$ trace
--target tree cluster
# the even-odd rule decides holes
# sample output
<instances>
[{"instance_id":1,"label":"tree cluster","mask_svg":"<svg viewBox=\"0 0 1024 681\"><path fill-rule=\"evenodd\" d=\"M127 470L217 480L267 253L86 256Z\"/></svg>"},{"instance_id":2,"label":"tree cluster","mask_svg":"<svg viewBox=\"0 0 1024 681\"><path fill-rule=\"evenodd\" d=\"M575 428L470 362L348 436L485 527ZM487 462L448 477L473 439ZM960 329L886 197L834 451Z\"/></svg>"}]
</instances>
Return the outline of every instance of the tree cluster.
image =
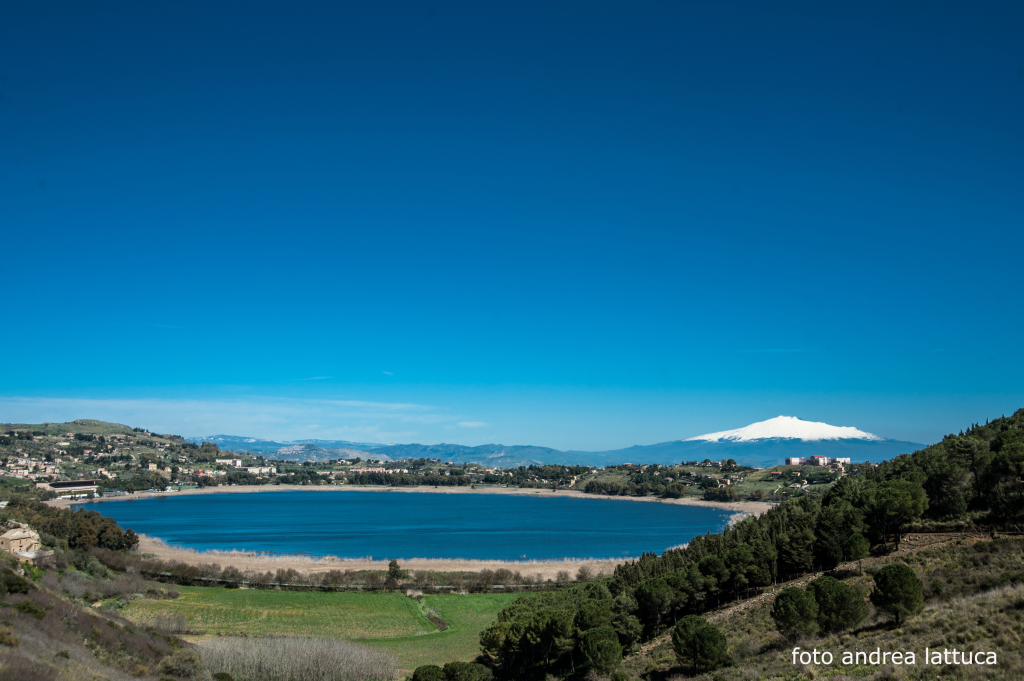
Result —
<instances>
[{"instance_id":1,"label":"tree cluster","mask_svg":"<svg viewBox=\"0 0 1024 681\"><path fill-rule=\"evenodd\" d=\"M355 485L415 486L431 485L436 486L468 486L472 482L469 477L462 475L452 475L446 476L434 474L422 475L395 473L367 472L350 472L347 477L349 483Z\"/></svg>"},{"instance_id":2,"label":"tree cluster","mask_svg":"<svg viewBox=\"0 0 1024 681\"><path fill-rule=\"evenodd\" d=\"M138 537L132 530L119 527L115 520L103 516L96 511L64 509L54 508L33 499L17 496L11 500L6 509L8 514L38 530L41 536L47 535L63 545L59 548L82 549L101 547L116 551L121 551L135 548L138 543Z\"/></svg>"}]
</instances>

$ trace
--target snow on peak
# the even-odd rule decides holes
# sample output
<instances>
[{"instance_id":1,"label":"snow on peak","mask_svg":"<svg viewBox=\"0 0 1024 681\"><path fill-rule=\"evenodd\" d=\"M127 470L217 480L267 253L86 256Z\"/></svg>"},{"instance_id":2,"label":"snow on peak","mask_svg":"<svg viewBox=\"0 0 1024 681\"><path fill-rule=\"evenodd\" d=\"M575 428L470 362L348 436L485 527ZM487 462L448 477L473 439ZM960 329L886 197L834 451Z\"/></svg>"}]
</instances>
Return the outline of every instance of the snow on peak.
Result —
<instances>
[{"instance_id":1,"label":"snow on peak","mask_svg":"<svg viewBox=\"0 0 1024 681\"><path fill-rule=\"evenodd\" d=\"M788 416L779 416L772 419L755 423L738 429L707 434L687 439L690 441L748 441L777 438L812 441L846 439L881 440L884 439L853 427L839 427L820 422L811 422Z\"/></svg>"}]
</instances>

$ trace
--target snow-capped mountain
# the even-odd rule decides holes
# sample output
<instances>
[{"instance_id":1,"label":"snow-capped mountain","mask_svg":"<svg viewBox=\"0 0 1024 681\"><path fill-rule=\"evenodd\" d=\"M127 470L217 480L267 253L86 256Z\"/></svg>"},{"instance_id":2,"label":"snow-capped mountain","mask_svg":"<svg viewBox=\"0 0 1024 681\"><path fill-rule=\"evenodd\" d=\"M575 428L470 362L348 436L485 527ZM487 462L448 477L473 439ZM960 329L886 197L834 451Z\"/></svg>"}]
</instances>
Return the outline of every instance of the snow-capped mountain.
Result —
<instances>
[{"instance_id":1,"label":"snow-capped mountain","mask_svg":"<svg viewBox=\"0 0 1024 681\"><path fill-rule=\"evenodd\" d=\"M924 448L921 444L891 440L853 427L834 426L826 423L806 421L790 416L781 416L736 429L706 434L686 439L608 451L560 451L544 447L491 445L473 447L458 445L388 445L339 441L305 440L286 442L222 435L190 439L195 442L214 442L226 451L259 452L299 460L323 460L349 457L361 451L381 460L428 457L459 463L472 462L505 467L536 463L586 465L598 466L627 463L649 463L670 464L707 458L712 460L733 459L742 464L756 466L770 466L782 464L785 458L819 455L850 458L855 462L877 462Z\"/></svg>"},{"instance_id":2,"label":"snow-capped mountain","mask_svg":"<svg viewBox=\"0 0 1024 681\"><path fill-rule=\"evenodd\" d=\"M924 448L921 444L892 440L852 427L803 420L793 416L780 416L736 429L711 433L674 441L603 452L571 452L585 460L606 463L676 463L683 461L710 459L714 461L731 458L742 464L756 466L770 466L782 464L787 457L809 457L815 455L850 458L855 462L877 462Z\"/></svg>"},{"instance_id":3,"label":"snow-capped mountain","mask_svg":"<svg viewBox=\"0 0 1024 681\"><path fill-rule=\"evenodd\" d=\"M779 416L768 420L751 424L743 428L707 434L689 438L685 441L701 441L714 442L719 441L746 442L769 439L796 439L806 441L837 440L856 440L881 441L885 438L851 427L834 426L826 423L806 421L790 416Z\"/></svg>"}]
</instances>

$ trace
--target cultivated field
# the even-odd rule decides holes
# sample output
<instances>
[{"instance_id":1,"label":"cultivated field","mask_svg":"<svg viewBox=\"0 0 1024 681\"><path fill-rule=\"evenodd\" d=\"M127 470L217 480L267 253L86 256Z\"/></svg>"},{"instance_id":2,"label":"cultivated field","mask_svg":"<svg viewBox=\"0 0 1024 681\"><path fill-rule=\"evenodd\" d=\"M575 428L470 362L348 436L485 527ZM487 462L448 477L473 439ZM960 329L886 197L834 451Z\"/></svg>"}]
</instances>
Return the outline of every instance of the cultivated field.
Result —
<instances>
[{"instance_id":1,"label":"cultivated field","mask_svg":"<svg viewBox=\"0 0 1024 681\"><path fill-rule=\"evenodd\" d=\"M436 630L417 602L403 595L394 593L346 593L229 589L218 587L181 587L174 587L182 596L173 600L135 600L122 611L125 617L140 623L154 623L159 615L184 615L190 631L201 631L207 634L240 634L253 635L282 634L330 637L348 639L384 638L423 635Z\"/></svg>"},{"instance_id":2,"label":"cultivated field","mask_svg":"<svg viewBox=\"0 0 1024 681\"><path fill-rule=\"evenodd\" d=\"M327 637L352 640L394 652L399 658L401 668L409 671L422 664L443 664L449 661L473 659L479 650L479 633L492 622L499 611L516 598L518 594L427 595L418 600L399 593L309 592L236 589L174 586L181 596L173 600L136 599L120 612L123 616L139 624L153 624L162 618L183 617L191 639L198 640L216 635L257 635L280 634ZM443 632L427 616L428 611L448 626Z\"/></svg>"}]
</instances>

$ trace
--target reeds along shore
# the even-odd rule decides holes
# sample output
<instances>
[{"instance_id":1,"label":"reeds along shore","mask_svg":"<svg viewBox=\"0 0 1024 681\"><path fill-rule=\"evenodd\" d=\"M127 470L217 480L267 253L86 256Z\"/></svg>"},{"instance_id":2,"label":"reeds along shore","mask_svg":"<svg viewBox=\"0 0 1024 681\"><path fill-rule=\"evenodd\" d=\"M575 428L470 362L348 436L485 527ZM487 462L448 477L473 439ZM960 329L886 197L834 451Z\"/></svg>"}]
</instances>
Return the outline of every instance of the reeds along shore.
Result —
<instances>
[{"instance_id":1,"label":"reeds along shore","mask_svg":"<svg viewBox=\"0 0 1024 681\"><path fill-rule=\"evenodd\" d=\"M229 551L212 550L206 551L172 547L157 538L141 535L138 549L140 553L153 555L164 561L177 561L191 565L216 563L224 567L230 566L242 572L262 572L282 570L295 570L304 576L335 570L348 571L387 571L389 561L385 558L376 560L371 557L351 558L280 555L233 550ZM408 571L459 572L473 572L506 570L520 573L525 578L556 581L563 572L575 578L582 568L591 575L612 574L616 565L623 563L626 559L589 559L569 558L545 561L518 561L411 558L398 560L402 569Z\"/></svg>"}]
</instances>

